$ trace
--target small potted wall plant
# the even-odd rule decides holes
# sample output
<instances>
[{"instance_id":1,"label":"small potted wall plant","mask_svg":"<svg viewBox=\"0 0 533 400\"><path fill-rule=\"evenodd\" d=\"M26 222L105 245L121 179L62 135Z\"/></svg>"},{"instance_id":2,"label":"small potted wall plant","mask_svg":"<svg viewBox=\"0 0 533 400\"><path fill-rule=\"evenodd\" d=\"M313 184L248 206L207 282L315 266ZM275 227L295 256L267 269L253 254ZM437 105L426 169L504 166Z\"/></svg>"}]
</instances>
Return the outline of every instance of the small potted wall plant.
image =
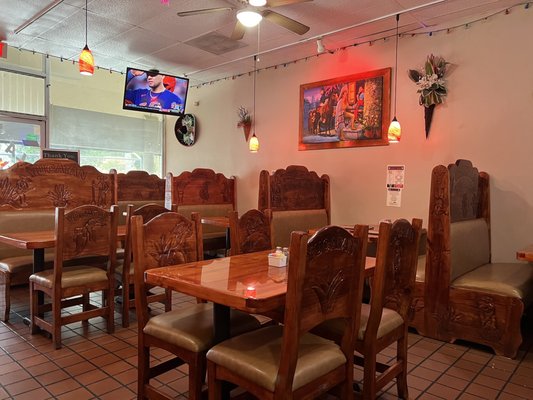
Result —
<instances>
[{"instance_id":1,"label":"small potted wall plant","mask_svg":"<svg viewBox=\"0 0 533 400\"><path fill-rule=\"evenodd\" d=\"M240 106L238 109L238 115L239 119L237 125L237 127L242 127L243 129L246 141L248 141L251 130L252 121L251 120L251 116L249 112L244 106Z\"/></svg>"}]
</instances>

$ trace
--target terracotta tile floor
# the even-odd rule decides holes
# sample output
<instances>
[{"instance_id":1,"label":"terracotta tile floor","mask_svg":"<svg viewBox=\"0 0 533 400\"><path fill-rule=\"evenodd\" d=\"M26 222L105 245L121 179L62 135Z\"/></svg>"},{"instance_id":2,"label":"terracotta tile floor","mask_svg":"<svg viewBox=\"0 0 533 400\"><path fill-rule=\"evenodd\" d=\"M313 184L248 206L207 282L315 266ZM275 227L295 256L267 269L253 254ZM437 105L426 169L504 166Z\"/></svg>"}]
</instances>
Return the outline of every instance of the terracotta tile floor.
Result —
<instances>
[{"instance_id":1,"label":"terracotta tile floor","mask_svg":"<svg viewBox=\"0 0 533 400\"><path fill-rule=\"evenodd\" d=\"M0 323L0 399L76 399L112 399L123 400L136 398L136 327L134 313L130 313L132 322L128 329L121 328L120 314L116 312L116 332L112 336L106 333L104 319L94 318L85 328L80 322L63 327L63 349L54 350L50 339L42 334L32 336L21 318L29 314L27 286L12 289L13 303L9 324ZM495 356L488 349L470 346L464 343L448 344L410 334L409 364L410 371L408 379L410 399L454 399L469 400L492 399L506 400L519 399L533 399L533 325L529 319L522 324L527 327L522 348L516 360ZM187 399L187 366L168 373L157 379L158 384L175 399ZM172 307L177 308L195 300L175 292ZM395 399L395 385L390 383L380 395L380 399ZM381 355L381 360L389 361L394 353L394 348L389 348ZM156 351L153 356L157 359L163 359L168 355L161 351ZM362 372L359 368L356 372L357 379L362 379ZM152 306L154 313L162 311Z\"/></svg>"}]
</instances>

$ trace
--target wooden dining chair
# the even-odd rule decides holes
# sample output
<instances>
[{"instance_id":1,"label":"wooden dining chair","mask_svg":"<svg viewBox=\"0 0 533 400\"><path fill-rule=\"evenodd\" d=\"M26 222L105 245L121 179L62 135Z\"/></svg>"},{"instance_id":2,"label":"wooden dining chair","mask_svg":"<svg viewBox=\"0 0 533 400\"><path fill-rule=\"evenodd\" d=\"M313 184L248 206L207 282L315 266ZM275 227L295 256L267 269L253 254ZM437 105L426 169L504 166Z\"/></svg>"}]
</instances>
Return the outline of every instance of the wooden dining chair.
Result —
<instances>
[{"instance_id":1,"label":"wooden dining chair","mask_svg":"<svg viewBox=\"0 0 533 400\"><path fill-rule=\"evenodd\" d=\"M231 255L235 255L261 251L272 249L270 220L271 220L269 209L264 212L254 209L245 212L239 219L237 211L232 211L228 213L230 228L231 250Z\"/></svg>"},{"instance_id":2,"label":"wooden dining chair","mask_svg":"<svg viewBox=\"0 0 533 400\"><path fill-rule=\"evenodd\" d=\"M115 205L108 211L94 205L84 205L65 212L65 208L57 207L55 213L55 235L56 241L54 265L52 269L36 273L30 276L31 329L32 334L37 332L39 328L50 333L56 349L61 348L61 327L76 321L86 321L91 318L102 316L107 319L107 333L114 333L114 272L116 264L117 227L118 219L118 209ZM90 302L90 293L102 290L102 303L100 307ZM62 309L76 305L82 305L82 312L62 314ZM39 306L38 297L39 291L50 297L50 303ZM44 313L51 310L51 320L45 319ZM76 264L77 259L81 260L82 264Z\"/></svg>"},{"instance_id":3,"label":"wooden dining chair","mask_svg":"<svg viewBox=\"0 0 533 400\"><path fill-rule=\"evenodd\" d=\"M290 249L284 326L270 326L229 339L215 346L207 354L209 399L220 399L222 381L229 381L243 388L259 399L282 399L313 398L333 388L340 387L341 398L351 398L352 394L354 333L359 324L359 315L356 311L361 304L368 226L356 226L354 235L340 227L330 226L321 229L310 239L308 233L292 232ZM343 323L344 331L340 345L308 332L314 327L332 318L337 318Z\"/></svg>"},{"instance_id":4,"label":"wooden dining chair","mask_svg":"<svg viewBox=\"0 0 533 400\"><path fill-rule=\"evenodd\" d=\"M138 215L142 217L143 222L147 222L157 215L171 211L162 206L154 203L150 203L142 206L134 210L132 205L128 205L126 211L126 226L124 248L124 255L123 259L118 261L115 276L117 287L120 287L120 292L122 300L122 327L129 327L129 310L135 307L135 301L132 295L134 267L132 261L133 253L132 249L131 216ZM160 293L150 294L147 298L148 303L157 302L165 303L165 311L171 311L171 306L172 290L166 289L164 293Z\"/></svg>"},{"instance_id":5,"label":"wooden dining chair","mask_svg":"<svg viewBox=\"0 0 533 400\"><path fill-rule=\"evenodd\" d=\"M418 246L421 230L422 220L414 218L411 224L406 219L399 219L392 224L384 222L380 223L375 272L372 278L370 304L362 304L360 328L355 341L355 351L363 356L354 355L354 362L364 367L363 386L361 396L365 399L375 399L377 394L387 383L396 378L398 396L404 399L408 399L407 374L407 353L408 337L407 332L411 301L414 288L418 254ZM342 337L344 327L337 321L332 321L320 326L316 332L338 342ZM378 354L396 341L396 359L394 363L384 364L376 361Z\"/></svg>"},{"instance_id":6,"label":"wooden dining chair","mask_svg":"<svg viewBox=\"0 0 533 400\"><path fill-rule=\"evenodd\" d=\"M159 215L143 224L143 216L132 216L132 243L134 258L135 301L138 324L138 399L165 399L169 397L154 384L149 383L151 379L184 363L189 364L189 399L194 400L200 399L205 376L206 364L205 353L214 343L213 314L213 304L199 303L157 315L150 318L147 297L147 286L144 281L144 272L148 269L197 261L203 259L203 249L200 217L198 213L192 213L191 220L175 212L168 212ZM231 334L239 334L259 327L258 319L241 312L231 311ZM150 352L153 347L165 350L177 356L157 365L150 365Z\"/></svg>"},{"instance_id":7,"label":"wooden dining chair","mask_svg":"<svg viewBox=\"0 0 533 400\"><path fill-rule=\"evenodd\" d=\"M392 224L388 223L380 224L375 274L372 280L372 291L370 305L363 304L361 316L361 327L355 345L355 350L363 356L364 375L363 382L363 399L374 399L377 392L383 388L385 384L396 378L398 396L403 399L408 399L407 373L408 323L411 302L414 289L418 256L418 248L422 225L422 220L414 218L411 223L404 219L399 219ZM396 359L394 363L385 364L376 362L377 354L396 341ZM377 377L376 372L381 373Z\"/></svg>"}]
</instances>

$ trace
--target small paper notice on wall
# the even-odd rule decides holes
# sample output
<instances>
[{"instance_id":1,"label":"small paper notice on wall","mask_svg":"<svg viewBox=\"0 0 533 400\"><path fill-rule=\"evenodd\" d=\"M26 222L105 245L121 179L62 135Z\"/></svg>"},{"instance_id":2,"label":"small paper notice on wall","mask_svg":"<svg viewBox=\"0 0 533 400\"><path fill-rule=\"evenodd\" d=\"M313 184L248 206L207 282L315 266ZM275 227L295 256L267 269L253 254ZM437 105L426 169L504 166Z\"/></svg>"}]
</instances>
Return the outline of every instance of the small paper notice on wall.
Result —
<instances>
[{"instance_id":1,"label":"small paper notice on wall","mask_svg":"<svg viewBox=\"0 0 533 400\"><path fill-rule=\"evenodd\" d=\"M401 207L401 196L402 192L401 189L389 188L387 190L387 204L385 205L392 207Z\"/></svg>"},{"instance_id":2,"label":"small paper notice on wall","mask_svg":"<svg viewBox=\"0 0 533 400\"><path fill-rule=\"evenodd\" d=\"M388 165L387 168L387 185L386 183L387 188L391 188L402 189L404 188L405 174L405 165Z\"/></svg>"},{"instance_id":3,"label":"small paper notice on wall","mask_svg":"<svg viewBox=\"0 0 533 400\"><path fill-rule=\"evenodd\" d=\"M405 186L405 165L387 165L387 177L386 182L387 194L387 198L386 205L392 207L401 207L401 199L402 191Z\"/></svg>"}]
</instances>

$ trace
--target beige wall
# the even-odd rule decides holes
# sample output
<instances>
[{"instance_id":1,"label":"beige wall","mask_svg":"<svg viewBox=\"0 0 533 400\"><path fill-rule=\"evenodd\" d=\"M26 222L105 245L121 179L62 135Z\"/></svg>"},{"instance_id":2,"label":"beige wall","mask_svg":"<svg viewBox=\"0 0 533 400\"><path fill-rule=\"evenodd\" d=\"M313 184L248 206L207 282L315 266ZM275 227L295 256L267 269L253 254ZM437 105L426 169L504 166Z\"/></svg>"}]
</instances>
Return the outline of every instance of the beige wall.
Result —
<instances>
[{"instance_id":1,"label":"beige wall","mask_svg":"<svg viewBox=\"0 0 533 400\"><path fill-rule=\"evenodd\" d=\"M293 164L300 164L331 177L332 222L346 224L375 222L383 218L422 217L427 225L430 176L432 166L454 162L457 158L466 158L491 175L493 261L513 261L517 248L533 242L533 163L529 157L533 144L531 113L533 109L533 76L531 69L533 54L529 51L533 28L531 11L516 8L510 15L504 15L447 33L402 38L399 45L398 118L402 125L403 136L400 144L391 146L307 151L297 151L299 96L299 84L392 66L394 61L394 41L381 42L372 46L364 45L274 70L262 71L257 77L257 133L261 145L259 154L249 154L241 129L236 128L236 111L239 105L251 106L251 78L247 76L191 90L186 111L197 115L199 130L198 142L191 148L182 147L173 137L174 118L167 119L167 170L176 173L198 167L207 167L237 177L238 207L240 212L257 206L258 178L260 169L271 170ZM430 138L425 140L423 108L418 105L416 86L407 76L407 69L421 67L427 55L431 53L442 56L455 65L448 76L449 96L444 104L436 108ZM386 207L386 164L406 164L406 183L400 208Z\"/></svg>"}]
</instances>

